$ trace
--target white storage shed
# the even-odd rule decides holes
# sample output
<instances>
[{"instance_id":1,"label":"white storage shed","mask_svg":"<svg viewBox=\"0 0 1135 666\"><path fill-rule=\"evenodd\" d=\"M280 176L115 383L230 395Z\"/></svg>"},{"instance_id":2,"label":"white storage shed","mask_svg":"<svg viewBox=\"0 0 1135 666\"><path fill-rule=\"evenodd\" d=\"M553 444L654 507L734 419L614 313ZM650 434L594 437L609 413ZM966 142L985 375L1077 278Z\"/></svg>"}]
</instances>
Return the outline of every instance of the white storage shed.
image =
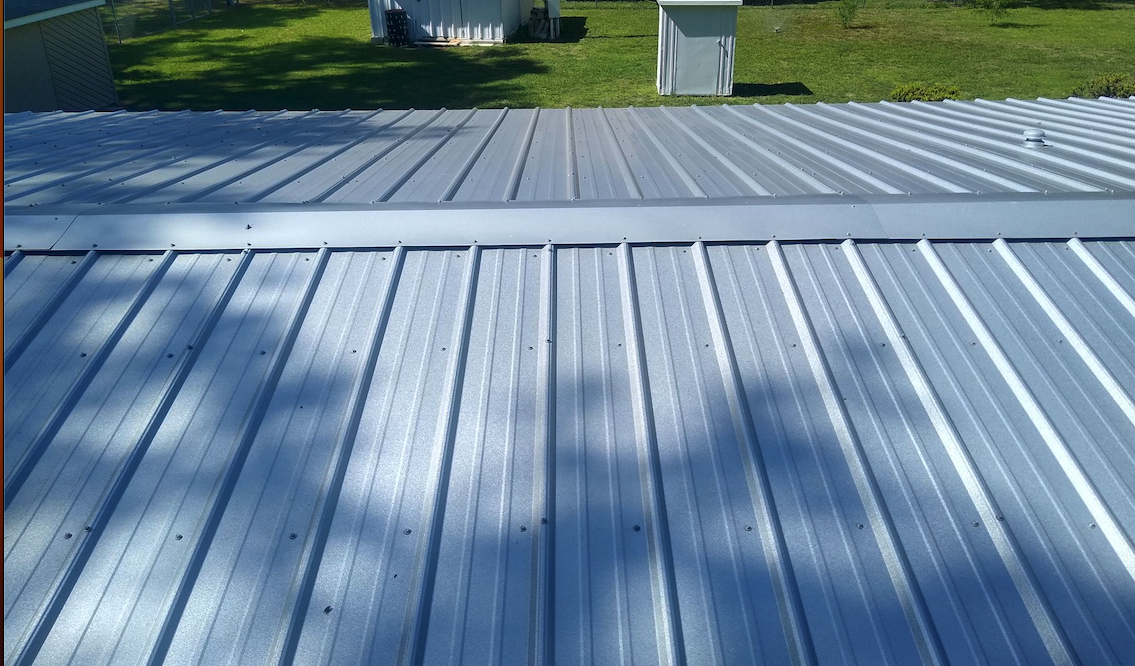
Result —
<instances>
[{"instance_id":1,"label":"white storage shed","mask_svg":"<svg viewBox=\"0 0 1135 666\"><path fill-rule=\"evenodd\" d=\"M387 40L385 10L401 9L406 11L409 19L410 37L411 42L448 42L454 40L474 44L500 44L526 20L533 6L533 0L408 0L404 2L397 0L368 0L372 30L372 41L384 44Z\"/></svg>"}]
</instances>

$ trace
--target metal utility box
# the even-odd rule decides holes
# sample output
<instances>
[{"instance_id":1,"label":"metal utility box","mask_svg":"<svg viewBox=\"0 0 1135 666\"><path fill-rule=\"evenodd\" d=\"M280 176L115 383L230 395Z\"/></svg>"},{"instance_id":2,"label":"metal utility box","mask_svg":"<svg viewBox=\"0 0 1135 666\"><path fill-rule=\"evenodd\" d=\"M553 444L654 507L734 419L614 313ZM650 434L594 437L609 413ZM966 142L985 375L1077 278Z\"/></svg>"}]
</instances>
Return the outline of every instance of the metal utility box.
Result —
<instances>
[{"instance_id":1,"label":"metal utility box","mask_svg":"<svg viewBox=\"0 0 1135 666\"><path fill-rule=\"evenodd\" d=\"M657 86L660 95L689 95L728 96L732 94L737 11L743 0L657 0L659 7L659 36Z\"/></svg>"}]
</instances>

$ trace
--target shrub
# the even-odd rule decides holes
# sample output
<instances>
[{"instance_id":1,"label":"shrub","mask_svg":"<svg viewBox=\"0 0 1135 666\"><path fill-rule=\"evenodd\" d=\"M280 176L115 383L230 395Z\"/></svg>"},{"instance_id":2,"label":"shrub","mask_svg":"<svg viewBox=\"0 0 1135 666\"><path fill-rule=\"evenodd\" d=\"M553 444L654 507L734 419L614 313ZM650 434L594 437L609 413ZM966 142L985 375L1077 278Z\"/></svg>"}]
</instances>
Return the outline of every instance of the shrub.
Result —
<instances>
[{"instance_id":1,"label":"shrub","mask_svg":"<svg viewBox=\"0 0 1135 666\"><path fill-rule=\"evenodd\" d=\"M1074 97L1088 98L1109 97L1126 97L1135 96L1135 76L1128 74L1113 73L1098 75L1093 77L1084 83L1074 88L1070 94Z\"/></svg>"},{"instance_id":2,"label":"shrub","mask_svg":"<svg viewBox=\"0 0 1135 666\"><path fill-rule=\"evenodd\" d=\"M991 24L995 23L1006 15L1008 10L1008 0L971 0L971 5L979 11L987 15Z\"/></svg>"},{"instance_id":3,"label":"shrub","mask_svg":"<svg viewBox=\"0 0 1135 666\"><path fill-rule=\"evenodd\" d=\"M959 87L952 85L940 85L908 84L896 87L890 94L891 101L901 102L918 101L940 101L948 99L958 99L960 95Z\"/></svg>"},{"instance_id":4,"label":"shrub","mask_svg":"<svg viewBox=\"0 0 1135 666\"><path fill-rule=\"evenodd\" d=\"M859 0L839 0L837 7L837 11L840 22L844 29L849 28L855 19L859 8Z\"/></svg>"}]
</instances>

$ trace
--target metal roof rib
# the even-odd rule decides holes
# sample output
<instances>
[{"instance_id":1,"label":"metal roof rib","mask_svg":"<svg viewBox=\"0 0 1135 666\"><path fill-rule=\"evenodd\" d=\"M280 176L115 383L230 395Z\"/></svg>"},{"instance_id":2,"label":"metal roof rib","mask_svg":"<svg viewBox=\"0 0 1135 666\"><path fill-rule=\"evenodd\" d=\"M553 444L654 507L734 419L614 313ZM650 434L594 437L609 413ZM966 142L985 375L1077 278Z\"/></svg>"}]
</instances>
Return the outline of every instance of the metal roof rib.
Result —
<instances>
[{"instance_id":1,"label":"metal roof rib","mask_svg":"<svg viewBox=\"0 0 1135 666\"><path fill-rule=\"evenodd\" d=\"M5 116L5 662L30 664L474 663L1122 664L1135 650L1135 161L1123 151L1135 141L1132 99L746 107L66 114ZM1024 147L1021 131L1044 128L1044 146ZM83 145L58 150L59 136Z\"/></svg>"}]
</instances>

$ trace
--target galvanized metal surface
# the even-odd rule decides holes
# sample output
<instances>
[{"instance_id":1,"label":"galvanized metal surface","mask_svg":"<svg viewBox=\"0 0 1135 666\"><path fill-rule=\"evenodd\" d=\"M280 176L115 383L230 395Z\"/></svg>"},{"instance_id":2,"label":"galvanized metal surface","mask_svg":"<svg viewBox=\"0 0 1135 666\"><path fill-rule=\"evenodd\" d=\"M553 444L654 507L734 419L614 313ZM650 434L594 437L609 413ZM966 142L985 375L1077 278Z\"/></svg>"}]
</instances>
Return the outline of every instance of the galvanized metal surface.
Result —
<instances>
[{"instance_id":1,"label":"galvanized metal surface","mask_svg":"<svg viewBox=\"0 0 1135 666\"><path fill-rule=\"evenodd\" d=\"M1135 191L1135 100L1038 100L1034 101L724 106L624 109L525 109L465 111L391 111L148 113L9 115L5 117L5 207L69 204L342 204L391 205L397 203L627 201L808 195L965 194ZM1023 131L1044 129L1046 148L1026 147Z\"/></svg>"},{"instance_id":2,"label":"galvanized metal surface","mask_svg":"<svg viewBox=\"0 0 1135 666\"><path fill-rule=\"evenodd\" d=\"M17 664L477 662L646 663L1124 663L1135 647L1135 241L767 243L416 248L298 251L16 253L5 264L5 663Z\"/></svg>"}]
</instances>

